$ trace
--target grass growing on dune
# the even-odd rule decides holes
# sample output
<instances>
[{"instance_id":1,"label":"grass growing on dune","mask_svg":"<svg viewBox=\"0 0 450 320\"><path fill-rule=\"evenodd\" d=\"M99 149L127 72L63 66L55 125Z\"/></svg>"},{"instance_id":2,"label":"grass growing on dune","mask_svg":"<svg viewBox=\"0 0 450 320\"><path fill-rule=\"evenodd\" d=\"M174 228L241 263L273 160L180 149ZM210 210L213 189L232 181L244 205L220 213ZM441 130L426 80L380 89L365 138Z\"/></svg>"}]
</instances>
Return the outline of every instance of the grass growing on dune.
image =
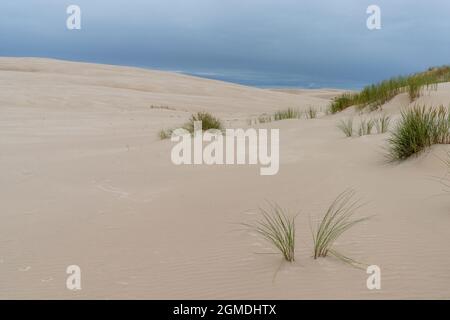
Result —
<instances>
[{"instance_id":1,"label":"grass growing on dune","mask_svg":"<svg viewBox=\"0 0 450 320\"><path fill-rule=\"evenodd\" d=\"M306 119L313 119L317 118L317 113L318 113L316 108L312 107L309 107L305 112Z\"/></svg>"},{"instance_id":2,"label":"grass growing on dune","mask_svg":"<svg viewBox=\"0 0 450 320\"><path fill-rule=\"evenodd\" d=\"M348 120L342 120L338 123L337 127L347 136L345 137L352 137L353 133L353 119L351 118L346 119Z\"/></svg>"},{"instance_id":3,"label":"grass growing on dune","mask_svg":"<svg viewBox=\"0 0 450 320\"><path fill-rule=\"evenodd\" d=\"M435 144L450 144L450 114L449 109L442 106L435 108L428 108L425 106L416 106L410 109L401 111L401 119L388 141L389 145L389 156L391 160L402 160L420 152L429 147Z\"/></svg>"},{"instance_id":4,"label":"grass growing on dune","mask_svg":"<svg viewBox=\"0 0 450 320\"><path fill-rule=\"evenodd\" d=\"M382 134L387 132L389 129L390 122L391 120L389 116L385 115L382 116L374 120L375 127L378 134Z\"/></svg>"},{"instance_id":5,"label":"grass growing on dune","mask_svg":"<svg viewBox=\"0 0 450 320\"><path fill-rule=\"evenodd\" d=\"M260 123L262 124L264 123L268 123L272 121L272 116L265 114L261 114L263 115L258 116L257 120L259 124Z\"/></svg>"},{"instance_id":6,"label":"grass growing on dune","mask_svg":"<svg viewBox=\"0 0 450 320\"><path fill-rule=\"evenodd\" d=\"M270 204L270 210L260 209L263 218L252 225L246 225L253 229L280 251L286 261L291 262L295 261L295 217L289 217L279 205L275 204Z\"/></svg>"},{"instance_id":7,"label":"grass growing on dune","mask_svg":"<svg viewBox=\"0 0 450 320\"><path fill-rule=\"evenodd\" d=\"M297 109L292 108L288 108L284 110L280 110L276 112L275 113L273 117L274 120L277 121L288 119L299 119L301 116L301 112Z\"/></svg>"},{"instance_id":8,"label":"grass growing on dune","mask_svg":"<svg viewBox=\"0 0 450 320\"><path fill-rule=\"evenodd\" d=\"M406 76L392 78L373 85L366 86L360 93L345 93L335 98L330 106L330 112L335 113L352 106L356 106L360 109L368 107L372 110L377 109L400 93L407 92L410 98L411 102L420 97L424 88L430 88L435 89L438 83L450 81L450 66L444 66L427 69L427 71Z\"/></svg>"},{"instance_id":9,"label":"grass growing on dune","mask_svg":"<svg viewBox=\"0 0 450 320\"><path fill-rule=\"evenodd\" d=\"M357 104L358 98L358 94L356 93L345 93L341 95L333 99L333 100L329 108L330 112L333 113L339 112L349 107Z\"/></svg>"},{"instance_id":10,"label":"grass growing on dune","mask_svg":"<svg viewBox=\"0 0 450 320\"><path fill-rule=\"evenodd\" d=\"M326 257L330 254L345 262L353 264L359 264L352 259L345 256L337 251L333 248L335 241L344 233L355 225L368 219L370 217L356 218L352 218L360 205L358 200L353 200L355 193L353 190L346 190L337 197L332 203L316 228L312 232L314 248L314 259L317 259L321 257Z\"/></svg>"},{"instance_id":11,"label":"grass growing on dune","mask_svg":"<svg viewBox=\"0 0 450 320\"><path fill-rule=\"evenodd\" d=\"M378 118L368 120L362 119L359 126L358 131L358 136L370 135L375 127L377 133L380 134L384 133L388 131L391 120L389 116L384 115ZM353 137L353 118L349 118L345 120L341 120L336 127L341 130L347 137Z\"/></svg>"},{"instance_id":12,"label":"grass growing on dune","mask_svg":"<svg viewBox=\"0 0 450 320\"><path fill-rule=\"evenodd\" d=\"M198 121L202 121L202 130L205 131L212 129L223 130L223 125L220 119L207 112L198 112L198 113L191 115L189 121L182 127L191 133L192 135L194 132L194 123Z\"/></svg>"},{"instance_id":13,"label":"grass growing on dune","mask_svg":"<svg viewBox=\"0 0 450 320\"><path fill-rule=\"evenodd\" d=\"M223 130L223 125L220 119L207 112L197 112L199 113L192 114L188 122L181 127L186 130L193 135L195 128L195 121L202 121L202 131L205 131L211 129ZM158 135L161 140L170 138L174 130L175 129L163 129L158 132Z\"/></svg>"},{"instance_id":14,"label":"grass growing on dune","mask_svg":"<svg viewBox=\"0 0 450 320\"><path fill-rule=\"evenodd\" d=\"M274 120L272 116L272 115L264 113L256 117L251 118L247 120L247 124L250 126L255 125L269 123L273 121Z\"/></svg>"},{"instance_id":15,"label":"grass growing on dune","mask_svg":"<svg viewBox=\"0 0 450 320\"><path fill-rule=\"evenodd\" d=\"M362 119L360 123L360 128L359 126L358 134L359 136L370 135L374 126L374 122L372 119L366 120L367 119Z\"/></svg>"},{"instance_id":16,"label":"grass growing on dune","mask_svg":"<svg viewBox=\"0 0 450 320\"><path fill-rule=\"evenodd\" d=\"M254 123L257 124L266 123L274 121L279 121L289 119L298 119L302 118L303 112L306 119L312 119L316 118L318 113L317 109L313 107L309 107L305 112L295 108L289 108L281 110L276 111L272 116L265 114L261 115L256 119L250 119L248 122L249 126Z\"/></svg>"},{"instance_id":17,"label":"grass growing on dune","mask_svg":"<svg viewBox=\"0 0 450 320\"><path fill-rule=\"evenodd\" d=\"M161 140L168 139L171 137L173 130L171 129L163 129L158 132L158 136Z\"/></svg>"}]
</instances>

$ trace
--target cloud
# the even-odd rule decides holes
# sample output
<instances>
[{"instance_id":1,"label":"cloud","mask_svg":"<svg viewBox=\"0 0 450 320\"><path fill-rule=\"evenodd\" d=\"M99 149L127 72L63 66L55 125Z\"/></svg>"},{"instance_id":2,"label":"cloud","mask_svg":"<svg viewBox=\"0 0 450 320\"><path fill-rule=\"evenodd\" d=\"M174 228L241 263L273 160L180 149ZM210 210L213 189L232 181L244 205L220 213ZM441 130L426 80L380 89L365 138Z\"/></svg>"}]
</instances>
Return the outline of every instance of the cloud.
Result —
<instances>
[{"instance_id":1,"label":"cloud","mask_svg":"<svg viewBox=\"0 0 450 320\"><path fill-rule=\"evenodd\" d=\"M450 2L437 0L421 1L399 0L395 1L335 0L314 1L286 0L149 0L80 0L76 1L82 10L82 30L73 32L65 29L66 9L73 1L57 0L2 0L0 4L0 55L45 56L79 60L184 70L191 72L231 72L276 74L288 78L314 79L309 82L348 82L368 83L397 74L417 71L432 65L449 64L450 48L448 37ZM382 10L382 30L370 31L366 28L366 7L375 2Z\"/></svg>"}]
</instances>

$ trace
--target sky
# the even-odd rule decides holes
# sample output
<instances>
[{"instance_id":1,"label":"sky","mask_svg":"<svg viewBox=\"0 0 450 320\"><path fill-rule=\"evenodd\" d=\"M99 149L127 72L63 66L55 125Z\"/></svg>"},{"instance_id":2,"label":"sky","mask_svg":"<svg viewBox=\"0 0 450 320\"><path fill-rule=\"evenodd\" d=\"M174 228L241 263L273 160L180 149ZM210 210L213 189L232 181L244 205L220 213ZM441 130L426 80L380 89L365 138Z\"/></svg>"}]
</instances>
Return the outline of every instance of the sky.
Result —
<instances>
[{"instance_id":1,"label":"sky","mask_svg":"<svg viewBox=\"0 0 450 320\"><path fill-rule=\"evenodd\" d=\"M432 66L450 64L450 1L444 0L210 0L0 0L0 56L30 56L134 66L174 71L264 87L323 87L356 88L393 76L420 71ZM67 30L67 7L73 4L81 7L81 30ZM381 10L381 30L369 30L366 25L368 16L366 12L368 5L378 5Z\"/></svg>"}]
</instances>

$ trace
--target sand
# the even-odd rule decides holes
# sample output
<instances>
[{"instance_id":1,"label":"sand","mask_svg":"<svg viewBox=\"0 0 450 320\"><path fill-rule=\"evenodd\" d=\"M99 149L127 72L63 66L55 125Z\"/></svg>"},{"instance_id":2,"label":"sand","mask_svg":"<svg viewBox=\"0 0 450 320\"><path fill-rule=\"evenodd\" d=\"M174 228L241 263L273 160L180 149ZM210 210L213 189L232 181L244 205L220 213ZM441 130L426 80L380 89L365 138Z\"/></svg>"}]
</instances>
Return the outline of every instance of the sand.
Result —
<instances>
[{"instance_id":1,"label":"sand","mask_svg":"<svg viewBox=\"0 0 450 320\"><path fill-rule=\"evenodd\" d=\"M436 178L446 174L447 168L442 162L450 148L436 145L426 153L398 164L386 164L384 153L388 133L348 139L335 127L338 121L347 117L375 117L378 112L361 115L351 109L336 115L319 114L319 119L286 120L256 126L280 129L280 172L274 176L259 176L259 166L174 166L170 160L171 141L157 139L159 129L181 125L193 111L206 110L224 119L228 127L246 127L247 119L288 107L324 108L340 90L264 90L172 73L132 68L26 58L0 58L0 298L166 299L337 299L450 298L450 258L448 247L450 240L450 196ZM321 216L336 195L351 186L365 203L357 215L374 217L344 234L335 247L357 260L381 266L381 290L367 290L365 270L356 269L333 258L313 260L309 221ZM268 200L277 202L293 214L299 212L296 263L283 263L280 255L263 253L274 252L270 244L240 226L257 218L257 208ZM431 105L450 104L450 84L441 84L436 91L428 91L416 102ZM75 264L82 269L82 291L66 290L66 267ZM409 106L408 96L400 95L383 107L384 112L397 119L401 108Z\"/></svg>"}]
</instances>

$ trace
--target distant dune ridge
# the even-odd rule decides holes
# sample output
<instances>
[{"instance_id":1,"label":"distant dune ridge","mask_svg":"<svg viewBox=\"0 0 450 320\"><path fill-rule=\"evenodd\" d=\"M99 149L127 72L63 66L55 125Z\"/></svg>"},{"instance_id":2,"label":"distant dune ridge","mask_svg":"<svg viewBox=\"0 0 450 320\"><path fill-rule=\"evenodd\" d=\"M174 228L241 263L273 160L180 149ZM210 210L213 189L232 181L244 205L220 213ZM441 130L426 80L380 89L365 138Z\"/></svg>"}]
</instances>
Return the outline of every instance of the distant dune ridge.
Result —
<instances>
[{"instance_id":1,"label":"distant dune ridge","mask_svg":"<svg viewBox=\"0 0 450 320\"><path fill-rule=\"evenodd\" d=\"M450 238L450 198L439 179L445 176L448 145L435 145L418 155L399 163L387 163L385 152L390 132L357 134L362 123L389 116L391 131L398 122L402 111L415 105L450 106L450 83L445 82L427 89L412 103L407 92L401 92L373 112L346 106L342 112L328 115L326 111L333 98L344 92L335 89L312 90L260 89L173 73L135 68L31 58L0 58L0 190L2 197L0 204L0 298L266 298L270 299L337 298L450 298L450 285L448 245ZM236 128L280 128L280 170L276 176L261 177L256 166L174 166L170 160L171 140L159 140L157 134L161 129L181 126L194 112L207 111L222 119L225 127ZM313 260L309 222L320 218L337 195L351 187L366 204L359 210L362 216L373 216L347 232L334 244L339 251L359 261L380 266L382 291L371 291L366 288L367 273L332 257ZM280 254L259 254L276 251L256 234L235 226L257 219L257 208L267 200L274 201L293 213L300 212L295 222L297 228L295 263L283 263ZM302 113L314 107L318 112L316 117L252 123L249 119L271 114L292 107ZM76 264L82 269L82 290L75 293L65 288L67 266ZM348 125L350 117L354 126L353 138L347 138L337 126L341 122Z\"/></svg>"}]
</instances>

